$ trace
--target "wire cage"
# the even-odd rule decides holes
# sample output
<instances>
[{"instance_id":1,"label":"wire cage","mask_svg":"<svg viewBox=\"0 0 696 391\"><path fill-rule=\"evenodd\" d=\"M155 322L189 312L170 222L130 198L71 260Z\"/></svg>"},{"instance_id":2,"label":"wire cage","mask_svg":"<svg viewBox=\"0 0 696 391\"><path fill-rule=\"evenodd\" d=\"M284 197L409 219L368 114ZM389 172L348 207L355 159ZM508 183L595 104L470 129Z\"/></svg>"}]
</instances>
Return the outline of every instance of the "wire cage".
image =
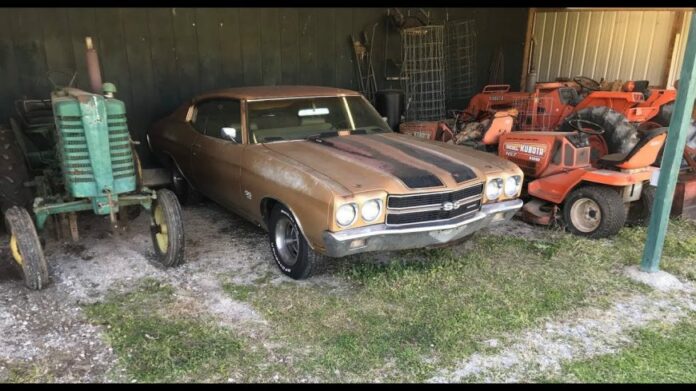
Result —
<instances>
[{"instance_id":1,"label":"wire cage","mask_svg":"<svg viewBox=\"0 0 696 391\"><path fill-rule=\"evenodd\" d=\"M476 92L476 37L477 39L475 20L461 19L446 22L444 31L445 33L445 56L446 96L448 107L452 107L461 101L471 98Z\"/></svg>"},{"instance_id":2,"label":"wire cage","mask_svg":"<svg viewBox=\"0 0 696 391\"><path fill-rule=\"evenodd\" d=\"M517 128L520 130L527 130L548 131L553 130L553 121L554 109L553 105L554 101L551 97L546 97L532 95L528 97L514 99L510 107L516 109L518 113L517 118ZM488 107L491 109L499 109L499 108Z\"/></svg>"},{"instance_id":3,"label":"wire cage","mask_svg":"<svg viewBox=\"0 0 696 391\"><path fill-rule=\"evenodd\" d=\"M405 115L407 120L439 120L445 117L445 75L444 42L444 25L429 25L404 29L401 31L402 49L402 87L405 93L406 105Z\"/></svg>"}]
</instances>

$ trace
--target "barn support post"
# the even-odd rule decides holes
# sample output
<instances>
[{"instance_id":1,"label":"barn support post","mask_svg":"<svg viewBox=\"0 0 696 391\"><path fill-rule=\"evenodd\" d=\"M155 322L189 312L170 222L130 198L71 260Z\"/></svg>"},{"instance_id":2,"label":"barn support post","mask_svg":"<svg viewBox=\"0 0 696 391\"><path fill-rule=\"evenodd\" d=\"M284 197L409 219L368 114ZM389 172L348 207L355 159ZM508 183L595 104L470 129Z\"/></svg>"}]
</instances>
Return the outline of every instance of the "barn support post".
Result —
<instances>
[{"instance_id":1,"label":"barn support post","mask_svg":"<svg viewBox=\"0 0 696 391\"><path fill-rule=\"evenodd\" d=\"M664 150L653 209L650 219L645 247L641 264L641 269L646 272L658 272L661 257L676 185L686 141L687 129L690 124L692 111L696 95L696 11L691 16L688 38L679 81L679 88Z\"/></svg>"}]
</instances>

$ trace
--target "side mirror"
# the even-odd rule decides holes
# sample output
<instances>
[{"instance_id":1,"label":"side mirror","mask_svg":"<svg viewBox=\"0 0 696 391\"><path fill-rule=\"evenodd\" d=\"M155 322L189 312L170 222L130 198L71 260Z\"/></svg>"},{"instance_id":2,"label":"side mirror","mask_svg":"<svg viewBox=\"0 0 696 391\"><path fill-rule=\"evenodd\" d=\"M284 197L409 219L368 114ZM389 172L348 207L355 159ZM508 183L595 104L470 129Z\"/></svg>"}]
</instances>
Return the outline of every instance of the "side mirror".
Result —
<instances>
[{"instance_id":1,"label":"side mirror","mask_svg":"<svg viewBox=\"0 0 696 391\"><path fill-rule=\"evenodd\" d=\"M227 127L223 127L221 130L221 135L223 139L226 139L235 142L237 142L236 138L237 132L235 128Z\"/></svg>"}]
</instances>

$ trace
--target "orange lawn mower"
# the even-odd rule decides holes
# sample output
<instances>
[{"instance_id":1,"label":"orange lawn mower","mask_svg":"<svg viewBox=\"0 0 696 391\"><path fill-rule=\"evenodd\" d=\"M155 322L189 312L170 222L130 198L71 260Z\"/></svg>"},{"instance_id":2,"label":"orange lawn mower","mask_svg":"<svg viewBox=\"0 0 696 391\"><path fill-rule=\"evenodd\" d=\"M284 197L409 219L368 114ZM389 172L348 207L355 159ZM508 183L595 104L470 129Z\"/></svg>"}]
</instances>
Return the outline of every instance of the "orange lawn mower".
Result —
<instances>
[{"instance_id":1,"label":"orange lawn mower","mask_svg":"<svg viewBox=\"0 0 696 391\"><path fill-rule=\"evenodd\" d=\"M586 77L576 77L571 81L536 83L534 92L512 92L509 85L490 85L485 87L482 92L472 98L466 110L470 117L477 117L482 113L513 109L519 112L515 130L547 131L551 130L568 131L574 130L569 121L579 119L599 124L604 131L602 135L594 135L589 137L592 149L591 162L596 163L599 158L609 153L628 153L637 143L640 137L638 132L668 125L676 95L676 90L649 88L649 81L629 81L623 84L621 91L602 91L600 83Z\"/></svg>"},{"instance_id":2,"label":"orange lawn mower","mask_svg":"<svg viewBox=\"0 0 696 391\"><path fill-rule=\"evenodd\" d=\"M510 132L500 136L498 154L515 163L524 171L527 182L525 196L529 198L521 210L521 216L525 221L545 225L562 221L571 233L592 238L600 238L614 236L627 221L642 222L647 221L654 197L655 187L650 185L650 178L657 169L653 165L666 139L666 127L649 130L629 152L604 155L593 167L590 160L591 150L590 137L601 136L604 130L596 124L586 120L576 118L569 122L576 130L569 132L527 131Z\"/></svg>"}]
</instances>

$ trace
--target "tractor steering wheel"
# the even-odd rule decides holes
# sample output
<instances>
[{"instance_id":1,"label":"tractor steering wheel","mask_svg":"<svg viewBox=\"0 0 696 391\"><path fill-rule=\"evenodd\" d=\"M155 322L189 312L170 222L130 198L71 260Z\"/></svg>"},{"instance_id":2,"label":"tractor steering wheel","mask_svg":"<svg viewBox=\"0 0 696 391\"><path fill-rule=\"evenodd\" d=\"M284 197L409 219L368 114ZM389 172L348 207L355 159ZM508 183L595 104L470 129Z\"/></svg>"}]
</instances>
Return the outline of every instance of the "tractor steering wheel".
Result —
<instances>
[{"instance_id":1,"label":"tractor steering wheel","mask_svg":"<svg viewBox=\"0 0 696 391\"><path fill-rule=\"evenodd\" d=\"M598 124L594 122L577 118L575 118L568 121L568 124L573 128L582 133L590 135L601 135L605 133L605 130Z\"/></svg>"},{"instance_id":2,"label":"tractor steering wheel","mask_svg":"<svg viewBox=\"0 0 696 391\"><path fill-rule=\"evenodd\" d=\"M582 87L590 91L596 91L600 90L600 83L588 77L582 76L577 76L572 79Z\"/></svg>"}]
</instances>

